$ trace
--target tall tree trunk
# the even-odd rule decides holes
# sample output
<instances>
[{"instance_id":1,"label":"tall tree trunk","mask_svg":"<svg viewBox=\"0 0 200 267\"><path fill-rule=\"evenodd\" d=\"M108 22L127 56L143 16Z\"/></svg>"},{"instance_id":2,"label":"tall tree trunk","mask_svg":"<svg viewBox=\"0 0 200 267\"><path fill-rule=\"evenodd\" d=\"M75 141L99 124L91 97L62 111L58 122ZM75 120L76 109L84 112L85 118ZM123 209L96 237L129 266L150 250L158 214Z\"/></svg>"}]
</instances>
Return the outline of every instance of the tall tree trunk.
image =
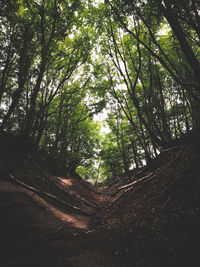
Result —
<instances>
[{"instance_id":1,"label":"tall tree trunk","mask_svg":"<svg viewBox=\"0 0 200 267\"><path fill-rule=\"evenodd\" d=\"M0 102L1 104L1 100L3 95L5 91L6 84L9 70L11 62L12 55L11 46L11 41L8 48L8 49L6 61L4 68L2 72L2 75L0 83Z\"/></svg>"},{"instance_id":2,"label":"tall tree trunk","mask_svg":"<svg viewBox=\"0 0 200 267\"><path fill-rule=\"evenodd\" d=\"M176 15L175 15L169 2L165 0L164 2L165 6L159 0L161 8L165 17L169 23L171 27L179 42L183 52L192 70L195 75L196 81L197 81L199 86L197 87L200 94L200 63L196 57L192 49L187 40L184 32L178 20Z\"/></svg>"},{"instance_id":3,"label":"tall tree trunk","mask_svg":"<svg viewBox=\"0 0 200 267\"><path fill-rule=\"evenodd\" d=\"M40 69L36 83L35 87L34 88L31 96L30 105L27 116L26 116L24 129L23 130L23 135L25 138L29 138L31 133L34 121L35 114L35 110L38 93L39 93L43 77L45 71L46 63L46 59L42 60L40 68Z\"/></svg>"}]
</instances>

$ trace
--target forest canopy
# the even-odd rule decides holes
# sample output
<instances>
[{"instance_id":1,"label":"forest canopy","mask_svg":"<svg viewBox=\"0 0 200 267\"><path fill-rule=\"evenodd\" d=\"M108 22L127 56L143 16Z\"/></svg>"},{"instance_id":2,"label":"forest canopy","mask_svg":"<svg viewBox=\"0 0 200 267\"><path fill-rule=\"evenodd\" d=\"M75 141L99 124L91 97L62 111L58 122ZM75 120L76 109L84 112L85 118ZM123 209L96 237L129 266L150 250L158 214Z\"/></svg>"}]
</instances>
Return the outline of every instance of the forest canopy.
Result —
<instances>
[{"instance_id":1,"label":"forest canopy","mask_svg":"<svg viewBox=\"0 0 200 267\"><path fill-rule=\"evenodd\" d=\"M88 1L80 0L9 0L0 2L0 133L15 134L34 143L34 147L54 156L56 165L62 170L80 174L83 178L93 180L96 184L103 181L110 181L127 173L134 168L140 168L151 161L164 149L170 146L172 140L182 136L200 125L200 2L196 0L141 0L137 1L123 0ZM104 123L97 119L97 114L106 114ZM103 125L110 130L104 132L100 131Z\"/></svg>"}]
</instances>

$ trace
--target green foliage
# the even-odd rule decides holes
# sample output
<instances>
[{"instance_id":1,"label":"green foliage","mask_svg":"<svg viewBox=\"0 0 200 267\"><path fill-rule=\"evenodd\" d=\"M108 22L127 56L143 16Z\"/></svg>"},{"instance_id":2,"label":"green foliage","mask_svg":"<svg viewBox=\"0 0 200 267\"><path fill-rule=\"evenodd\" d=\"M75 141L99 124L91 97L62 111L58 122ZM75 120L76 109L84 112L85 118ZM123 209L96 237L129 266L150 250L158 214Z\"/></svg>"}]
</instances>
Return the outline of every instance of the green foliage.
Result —
<instances>
[{"instance_id":1,"label":"green foliage","mask_svg":"<svg viewBox=\"0 0 200 267\"><path fill-rule=\"evenodd\" d=\"M54 155L61 169L79 173L84 179L93 179L96 184L106 180L112 180L127 173L133 168L138 168L149 162L164 148L170 145L172 140L181 136L200 124L199 115L200 84L199 61L200 56L199 41L199 1L178 1L154 0L148 1L110 0L100 3L91 1L69 0L59 1L55 0L43 1L20 0L16 1L10 0L1 5L0 28L0 104L0 131L12 132L32 140L37 148L45 150ZM103 135L100 130L102 123L93 121L93 116L107 110L107 122L110 132Z\"/></svg>"}]
</instances>

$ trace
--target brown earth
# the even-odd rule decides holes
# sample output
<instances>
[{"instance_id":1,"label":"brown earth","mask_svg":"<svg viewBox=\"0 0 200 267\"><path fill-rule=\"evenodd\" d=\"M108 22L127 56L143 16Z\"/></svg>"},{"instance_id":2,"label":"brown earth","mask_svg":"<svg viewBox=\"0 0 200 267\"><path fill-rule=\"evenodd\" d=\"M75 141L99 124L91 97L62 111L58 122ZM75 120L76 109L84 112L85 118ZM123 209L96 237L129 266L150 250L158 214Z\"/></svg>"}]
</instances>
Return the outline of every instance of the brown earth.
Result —
<instances>
[{"instance_id":1,"label":"brown earth","mask_svg":"<svg viewBox=\"0 0 200 267\"><path fill-rule=\"evenodd\" d=\"M11 266L36 266L51 267L82 266L109 267L122 266L153 267L200 266L199 252L200 248L199 224L200 218L200 133L198 129L189 135L173 143L171 147L160 154L151 165L139 171L134 172L99 191L78 176L68 175L55 175L52 164L40 153L34 151L17 138L5 136L0 136L0 266L4 267Z\"/></svg>"}]
</instances>

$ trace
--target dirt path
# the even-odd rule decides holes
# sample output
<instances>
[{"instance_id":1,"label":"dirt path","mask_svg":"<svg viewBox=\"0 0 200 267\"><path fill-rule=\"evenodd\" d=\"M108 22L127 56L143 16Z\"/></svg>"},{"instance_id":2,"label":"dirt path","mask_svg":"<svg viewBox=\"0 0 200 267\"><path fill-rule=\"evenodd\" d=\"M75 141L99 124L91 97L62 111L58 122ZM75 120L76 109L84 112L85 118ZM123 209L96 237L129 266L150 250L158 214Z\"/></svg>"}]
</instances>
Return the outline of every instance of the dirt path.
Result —
<instances>
[{"instance_id":1,"label":"dirt path","mask_svg":"<svg viewBox=\"0 0 200 267\"><path fill-rule=\"evenodd\" d=\"M5 267L11 266L30 267L40 266L57 267L73 266L78 267L113 267L133 266L138 267L170 267L200 266L199 255L200 240L198 233L200 222L200 210L199 206L200 200L200 141L198 135L183 144L179 144L174 148L163 152L155 161L153 166L146 168L134 176L125 178L106 188L108 195L99 192L86 182L75 176L54 176L31 161L25 164L11 166L0 173L0 241L1 249L0 266Z\"/></svg>"},{"instance_id":2,"label":"dirt path","mask_svg":"<svg viewBox=\"0 0 200 267\"><path fill-rule=\"evenodd\" d=\"M27 211L32 220L40 226L45 223L45 225L52 224L56 227L58 227L64 223L76 228L83 229L87 229L89 222L89 217L80 215L75 212L74 213L70 211L69 212L63 211L58 207L57 207L36 194L26 189L19 185L15 185L11 182L5 181L0 181L0 193L5 196L7 195L10 196L12 192L12 197L15 199L17 204L23 206ZM4 203L7 207L7 203L1 202L1 209Z\"/></svg>"}]
</instances>

